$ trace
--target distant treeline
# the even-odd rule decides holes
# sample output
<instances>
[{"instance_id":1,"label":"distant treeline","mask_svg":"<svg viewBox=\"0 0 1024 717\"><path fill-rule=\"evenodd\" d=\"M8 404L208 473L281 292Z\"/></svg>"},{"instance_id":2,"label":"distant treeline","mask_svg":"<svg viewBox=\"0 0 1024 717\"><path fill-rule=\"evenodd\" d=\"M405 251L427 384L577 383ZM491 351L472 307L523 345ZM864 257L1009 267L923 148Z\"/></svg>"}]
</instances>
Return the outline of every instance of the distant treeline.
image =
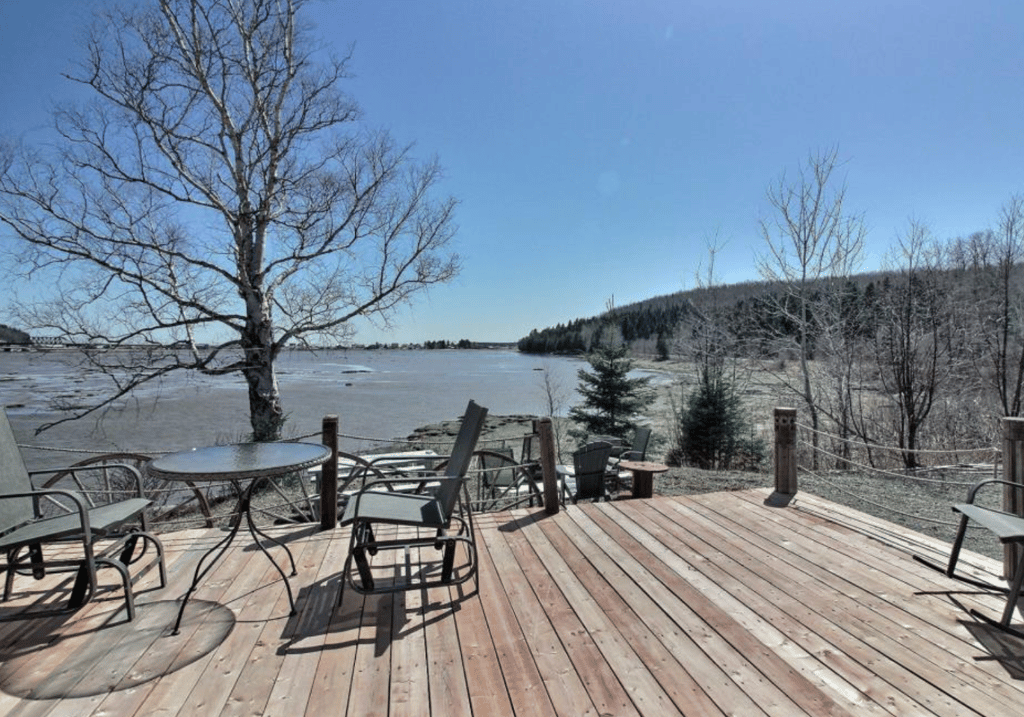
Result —
<instances>
[{"instance_id":1,"label":"distant treeline","mask_svg":"<svg viewBox=\"0 0 1024 717\"><path fill-rule=\"evenodd\" d=\"M29 334L25 332L6 325L0 324L0 344L10 344L27 345L31 343L31 338Z\"/></svg>"},{"instance_id":2,"label":"distant treeline","mask_svg":"<svg viewBox=\"0 0 1024 717\"><path fill-rule=\"evenodd\" d=\"M667 358L674 341L689 339L692 328L706 313L713 313L720 328L756 355L766 355L782 336L796 337L799 325L786 317L791 313L779 309L792 301L784 286L762 282L746 282L678 292L615 308L598 316L577 319L554 327L532 330L530 334L518 341L518 349L525 353L550 354L587 354L602 345L624 342L641 353L654 354ZM852 322L859 334L868 335L875 330L880 316L880 297L889 293L893 285L893 276L875 272L857 275L847 280L841 287L842 308L857 319ZM828 291L837 290L830 284Z\"/></svg>"}]
</instances>

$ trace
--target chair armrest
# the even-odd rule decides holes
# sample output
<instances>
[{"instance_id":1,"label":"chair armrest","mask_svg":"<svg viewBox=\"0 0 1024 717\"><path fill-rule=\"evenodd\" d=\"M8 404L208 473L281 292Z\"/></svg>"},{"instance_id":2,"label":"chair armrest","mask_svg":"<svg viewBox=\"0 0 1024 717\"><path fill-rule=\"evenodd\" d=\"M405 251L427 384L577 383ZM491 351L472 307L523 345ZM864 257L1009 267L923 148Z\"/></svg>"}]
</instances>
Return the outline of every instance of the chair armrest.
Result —
<instances>
[{"instance_id":1,"label":"chair armrest","mask_svg":"<svg viewBox=\"0 0 1024 717\"><path fill-rule=\"evenodd\" d=\"M19 498L31 498L36 501L40 496L51 495L57 495L68 498L74 503L78 513L81 526L84 534L90 534L91 530L89 518L89 509L82 497L73 491L58 489L40 489L27 492L6 493L0 494L0 500ZM33 517L38 519L38 515Z\"/></svg>"},{"instance_id":2,"label":"chair armrest","mask_svg":"<svg viewBox=\"0 0 1024 717\"><path fill-rule=\"evenodd\" d=\"M75 482L82 486L77 477L77 473L85 471L91 471L100 470L106 468L116 468L125 469L133 476L139 498L146 498L143 487L142 475L138 468L134 465L123 463L99 463L83 466L66 467L62 468L28 471L29 477L40 475L53 475L59 473L68 473L74 478Z\"/></svg>"},{"instance_id":3,"label":"chair armrest","mask_svg":"<svg viewBox=\"0 0 1024 717\"><path fill-rule=\"evenodd\" d=\"M973 504L976 496L980 489L988 485L999 484L1019 490L1024 488L1024 484L1008 481L1001 479L983 479L969 489L967 500L967 504Z\"/></svg>"}]
</instances>

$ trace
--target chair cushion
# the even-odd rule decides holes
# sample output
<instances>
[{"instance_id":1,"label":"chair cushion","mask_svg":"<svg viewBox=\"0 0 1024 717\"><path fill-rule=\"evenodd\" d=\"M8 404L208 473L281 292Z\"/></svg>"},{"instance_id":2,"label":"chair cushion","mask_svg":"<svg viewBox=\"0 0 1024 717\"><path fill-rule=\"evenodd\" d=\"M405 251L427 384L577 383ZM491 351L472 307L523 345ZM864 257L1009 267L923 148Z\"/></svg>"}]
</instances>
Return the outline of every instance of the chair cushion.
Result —
<instances>
[{"instance_id":1,"label":"chair cushion","mask_svg":"<svg viewBox=\"0 0 1024 717\"><path fill-rule=\"evenodd\" d=\"M433 496L393 492L371 491L351 496L339 525L347 525L355 521L384 522L392 524L420 526L430 528L446 528L448 523L437 500Z\"/></svg>"},{"instance_id":2,"label":"chair cushion","mask_svg":"<svg viewBox=\"0 0 1024 717\"><path fill-rule=\"evenodd\" d=\"M1001 542L1019 542L1024 541L1024 518L1000 511L972 504L958 504L953 506L953 510L959 512L978 523L996 535Z\"/></svg>"},{"instance_id":3,"label":"chair cushion","mask_svg":"<svg viewBox=\"0 0 1024 717\"><path fill-rule=\"evenodd\" d=\"M82 531L79 514L77 512L31 522L5 535L0 538L0 549L7 549L38 542L46 542L81 536ZM90 528L93 535L101 536L138 516L152 503L147 499L137 498L88 509Z\"/></svg>"}]
</instances>

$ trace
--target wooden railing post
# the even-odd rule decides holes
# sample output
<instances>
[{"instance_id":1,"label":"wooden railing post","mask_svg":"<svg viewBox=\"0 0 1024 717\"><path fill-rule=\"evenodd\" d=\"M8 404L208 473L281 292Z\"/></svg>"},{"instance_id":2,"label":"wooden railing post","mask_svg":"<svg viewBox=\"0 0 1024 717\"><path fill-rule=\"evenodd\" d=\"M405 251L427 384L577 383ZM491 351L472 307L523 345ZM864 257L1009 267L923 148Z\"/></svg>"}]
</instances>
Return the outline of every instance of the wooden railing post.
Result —
<instances>
[{"instance_id":1,"label":"wooden railing post","mask_svg":"<svg viewBox=\"0 0 1024 717\"><path fill-rule=\"evenodd\" d=\"M796 449L796 408L775 407L774 412L774 422L775 440L774 453L775 489L777 493L788 495L795 495L798 491Z\"/></svg>"},{"instance_id":2,"label":"wooden railing post","mask_svg":"<svg viewBox=\"0 0 1024 717\"><path fill-rule=\"evenodd\" d=\"M552 422L551 418L542 418L537 425L540 447L540 460L542 472L544 491L544 505L546 514L557 514L560 506L558 495L558 478L556 470L555 441Z\"/></svg>"},{"instance_id":3,"label":"wooden railing post","mask_svg":"<svg viewBox=\"0 0 1024 717\"><path fill-rule=\"evenodd\" d=\"M1003 477L1007 482L1024 484L1024 418L1016 417L1005 417L1003 421L1004 429L1003 452ZM1005 486L1003 496L1003 508L1006 512L1024 517L1024 497L1021 490ZM1021 545L1014 543L1007 543L1004 547L1004 578L1010 579L1018 563L1018 558Z\"/></svg>"},{"instance_id":4,"label":"wooden railing post","mask_svg":"<svg viewBox=\"0 0 1024 717\"><path fill-rule=\"evenodd\" d=\"M338 525L338 439L339 419L338 415L328 415L323 418L322 425L322 443L330 449L331 455L321 468L320 503L320 514L321 530L327 530L332 529Z\"/></svg>"}]
</instances>

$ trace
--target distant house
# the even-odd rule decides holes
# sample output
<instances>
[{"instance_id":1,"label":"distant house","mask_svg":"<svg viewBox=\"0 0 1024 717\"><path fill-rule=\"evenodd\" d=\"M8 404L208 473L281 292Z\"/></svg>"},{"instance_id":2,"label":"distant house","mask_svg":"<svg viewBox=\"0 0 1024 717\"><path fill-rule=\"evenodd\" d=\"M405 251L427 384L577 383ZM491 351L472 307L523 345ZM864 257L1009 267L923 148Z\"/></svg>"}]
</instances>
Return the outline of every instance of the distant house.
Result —
<instances>
[{"instance_id":1,"label":"distant house","mask_svg":"<svg viewBox=\"0 0 1024 717\"><path fill-rule=\"evenodd\" d=\"M48 337L31 337L31 343L35 345L46 346L56 346L63 345L66 343L64 339L60 337L54 337L50 336Z\"/></svg>"}]
</instances>

